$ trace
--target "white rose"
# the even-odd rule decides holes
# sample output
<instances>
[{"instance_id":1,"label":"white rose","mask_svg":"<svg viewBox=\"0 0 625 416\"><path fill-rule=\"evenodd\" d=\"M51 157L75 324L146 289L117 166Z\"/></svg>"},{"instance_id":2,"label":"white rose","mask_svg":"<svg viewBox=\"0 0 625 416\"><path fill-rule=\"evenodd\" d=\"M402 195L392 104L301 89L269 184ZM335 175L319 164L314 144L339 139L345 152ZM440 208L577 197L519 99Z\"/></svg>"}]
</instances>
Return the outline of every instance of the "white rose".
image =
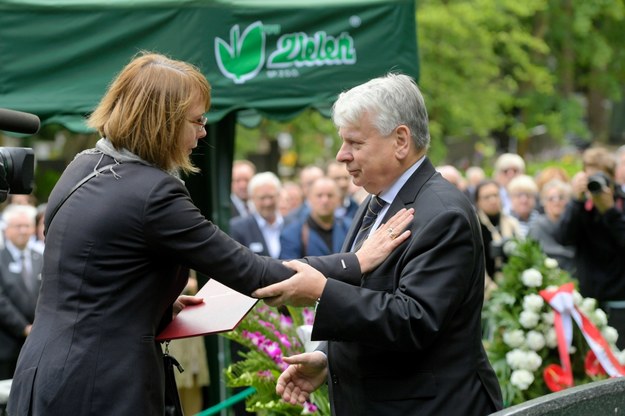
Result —
<instances>
[{"instance_id":1,"label":"white rose","mask_svg":"<svg viewBox=\"0 0 625 416\"><path fill-rule=\"evenodd\" d=\"M513 369L517 369L521 368L524 358L525 354L522 350L518 349L514 349L506 353L506 361L509 366Z\"/></svg>"},{"instance_id":2,"label":"white rose","mask_svg":"<svg viewBox=\"0 0 625 416\"><path fill-rule=\"evenodd\" d=\"M504 332L503 336L503 340L505 344L512 348L516 348L520 346L525 342L524 331L520 330L514 330L510 331Z\"/></svg>"},{"instance_id":3,"label":"white rose","mask_svg":"<svg viewBox=\"0 0 625 416\"><path fill-rule=\"evenodd\" d=\"M616 342L619 336L618 331L614 328L610 326L605 326L601 331L602 334L605 339L608 343L613 345L617 343Z\"/></svg>"},{"instance_id":4,"label":"white rose","mask_svg":"<svg viewBox=\"0 0 625 416\"><path fill-rule=\"evenodd\" d=\"M510 380L511 384L513 385L521 390L525 390L534 382L534 377L532 373L526 370L516 370L512 372Z\"/></svg>"},{"instance_id":5,"label":"white rose","mask_svg":"<svg viewBox=\"0 0 625 416\"><path fill-rule=\"evenodd\" d=\"M553 326L554 322L555 315L552 309L551 311L547 312L541 314L541 318L544 323L551 326L552 324Z\"/></svg>"},{"instance_id":6,"label":"white rose","mask_svg":"<svg viewBox=\"0 0 625 416\"><path fill-rule=\"evenodd\" d=\"M587 298L583 298L583 299L580 306L579 307L582 311L588 314L592 313L597 307L597 303L596 299L588 297Z\"/></svg>"},{"instance_id":7,"label":"white rose","mask_svg":"<svg viewBox=\"0 0 625 416\"><path fill-rule=\"evenodd\" d=\"M558 261L552 258L546 258L544 262L544 266L549 269L554 269L558 267Z\"/></svg>"},{"instance_id":8,"label":"white rose","mask_svg":"<svg viewBox=\"0 0 625 416\"><path fill-rule=\"evenodd\" d=\"M531 287L540 287L542 284L542 276L540 272L533 268L525 270L522 274L521 279L524 285Z\"/></svg>"},{"instance_id":9,"label":"white rose","mask_svg":"<svg viewBox=\"0 0 625 416\"><path fill-rule=\"evenodd\" d=\"M519 322L524 328L529 329L536 327L539 321L540 317L537 313L531 311L525 310L523 311L522 311L519 317Z\"/></svg>"},{"instance_id":10,"label":"white rose","mask_svg":"<svg viewBox=\"0 0 625 416\"><path fill-rule=\"evenodd\" d=\"M543 299L540 295L534 294L530 294L523 297L523 308L530 311L537 312L543 307L544 303Z\"/></svg>"},{"instance_id":11,"label":"white rose","mask_svg":"<svg viewBox=\"0 0 625 416\"><path fill-rule=\"evenodd\" d=\"M579 307L583 302L583 298L584 299L578 291L573 291L572 296L573 297L574 305Z\"/></svg>"},{"instance_id":12,"label":"white rose","mask_svg":"<svg viewBox=\"0 0 625 416\"><path fill-rule=\"evenodd\" d=\"M546 345L550 348L552 349L556 347L557 345L557 336L556 332L554 328L551 328L546 331L545 336Z\"/></svg>"},{"instance_id":13,"label":"white rose","mask_svg":"<svg viewBox=\"0 0 625 416\"><path fill-rule=\"evenodd\" d=\"M607 316L605 312L601 309L595 309L594 313L590 316L591 321L596 325L601 328L607 325Z\"/></svg>"},{"instance_id":14,"label":"white rose","mask_svg":"<svg viewBox=\"0 0 625 416\"><path fill-rule=\"evenodd\" d=\"M534 351L528 351L524 353L523 360L521 364L521 368L531 371L535 371L541 366L542 362L542 358Z\"/></svg>"},{"instance_id":15,"label":"white rose","mask_svg":"<svg viewBox=\"0 0 625 416\"><path fill-rule=\"evenodd\" d=\"M526 343L527 347L534 351L538 351L545 347L546 342L545 338L540 332L532 330L527 333L526 339Z\"/></svg>"}]
</instances>

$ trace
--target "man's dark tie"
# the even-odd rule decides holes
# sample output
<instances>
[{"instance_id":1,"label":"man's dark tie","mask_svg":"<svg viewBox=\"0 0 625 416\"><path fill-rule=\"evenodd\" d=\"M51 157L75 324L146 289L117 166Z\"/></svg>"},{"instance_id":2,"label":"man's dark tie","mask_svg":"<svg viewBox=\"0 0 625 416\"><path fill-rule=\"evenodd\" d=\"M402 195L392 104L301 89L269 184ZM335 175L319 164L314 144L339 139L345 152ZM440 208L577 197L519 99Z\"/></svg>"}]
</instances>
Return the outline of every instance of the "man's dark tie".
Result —
<instances>
[{"instance_id":1,"label":"man's dark tie","mask_svg":"<svg viewBox=\"0 0 625 416\"><path fill-rule=\"evenodd\" d=\"M364 241L368 235L371 227L374 223L379 213L386 204L386 202L377 196L373 196L370 200L363 218L361 226L358 232L354 241L353 250L354 252L358 250L362 245Z\"/></svg>"}]
</instances>

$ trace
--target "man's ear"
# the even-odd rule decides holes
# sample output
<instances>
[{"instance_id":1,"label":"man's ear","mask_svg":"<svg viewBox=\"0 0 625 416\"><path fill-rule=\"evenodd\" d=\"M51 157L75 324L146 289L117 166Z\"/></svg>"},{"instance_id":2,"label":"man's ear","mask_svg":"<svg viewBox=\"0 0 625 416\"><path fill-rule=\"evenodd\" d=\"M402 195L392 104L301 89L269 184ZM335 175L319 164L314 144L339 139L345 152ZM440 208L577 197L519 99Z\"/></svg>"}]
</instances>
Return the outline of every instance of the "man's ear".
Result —
<instances>
[{"instance_id":1,"label":"man's ear","mask_svg":"<svg viewBox=\"0 0 625 416\"><path fill-rule=\"evenodd\" d=\"M403 159L407 157L409 153L412 146L412 139L410 130L407 126L402 124L397 127L394 132L395 136L395 145L396 143L395 155L397 159Z\"/></svg>"}]
</instances>

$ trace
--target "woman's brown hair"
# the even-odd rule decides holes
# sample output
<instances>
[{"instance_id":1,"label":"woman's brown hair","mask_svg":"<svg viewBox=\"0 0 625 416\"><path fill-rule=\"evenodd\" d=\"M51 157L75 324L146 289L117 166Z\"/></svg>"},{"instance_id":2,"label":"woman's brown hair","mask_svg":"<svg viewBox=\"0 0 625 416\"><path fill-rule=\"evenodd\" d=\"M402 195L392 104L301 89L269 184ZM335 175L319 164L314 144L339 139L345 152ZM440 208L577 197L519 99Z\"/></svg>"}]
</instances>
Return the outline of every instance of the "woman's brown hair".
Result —
<instances>
[{"instance_id":1,"label":"woman's brown hair","mask_svg":"<svg viewBox=\"0 0 625 416\"><path fill-rule=\"evenodd\" d=\"M159 54L141 52L117 76L95 110L88 119L89 126L93 127L104 137L108 138L116 149L124 148L162 169L169 171L180 169L185 173L198 171L192 164L187 151L182 144L181 136L186 122L188 109L199 99L204 102L206 112L210 106L210 85L198 68L186 62L171 59Z\"/></svg>"}]
</instances>

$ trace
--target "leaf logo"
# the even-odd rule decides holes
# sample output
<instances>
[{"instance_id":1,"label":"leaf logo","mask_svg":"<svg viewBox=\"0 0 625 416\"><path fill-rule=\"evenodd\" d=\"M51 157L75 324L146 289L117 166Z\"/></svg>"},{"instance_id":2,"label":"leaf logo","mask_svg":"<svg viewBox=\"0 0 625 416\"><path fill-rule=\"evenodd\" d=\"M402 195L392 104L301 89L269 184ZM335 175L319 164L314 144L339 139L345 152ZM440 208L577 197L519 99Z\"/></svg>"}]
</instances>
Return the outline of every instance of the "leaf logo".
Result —
<instances>
[{"instance_id":1,"label":"leaf logo","mask_svg":"<svg viewBox=\"0 0 625 416\"><path fill-rule=\"evenodd\" d=\"M265 35L261 21L256 21L245 29L242 35L240 35L239 25L234 25L230 31L230 44L218 37L215 38L215 51L217 63L222 73L225 76L231 79L237 84L242 84L246 81L255 77L264 65L265 57Z\"/></svg>"}]
</instances>

